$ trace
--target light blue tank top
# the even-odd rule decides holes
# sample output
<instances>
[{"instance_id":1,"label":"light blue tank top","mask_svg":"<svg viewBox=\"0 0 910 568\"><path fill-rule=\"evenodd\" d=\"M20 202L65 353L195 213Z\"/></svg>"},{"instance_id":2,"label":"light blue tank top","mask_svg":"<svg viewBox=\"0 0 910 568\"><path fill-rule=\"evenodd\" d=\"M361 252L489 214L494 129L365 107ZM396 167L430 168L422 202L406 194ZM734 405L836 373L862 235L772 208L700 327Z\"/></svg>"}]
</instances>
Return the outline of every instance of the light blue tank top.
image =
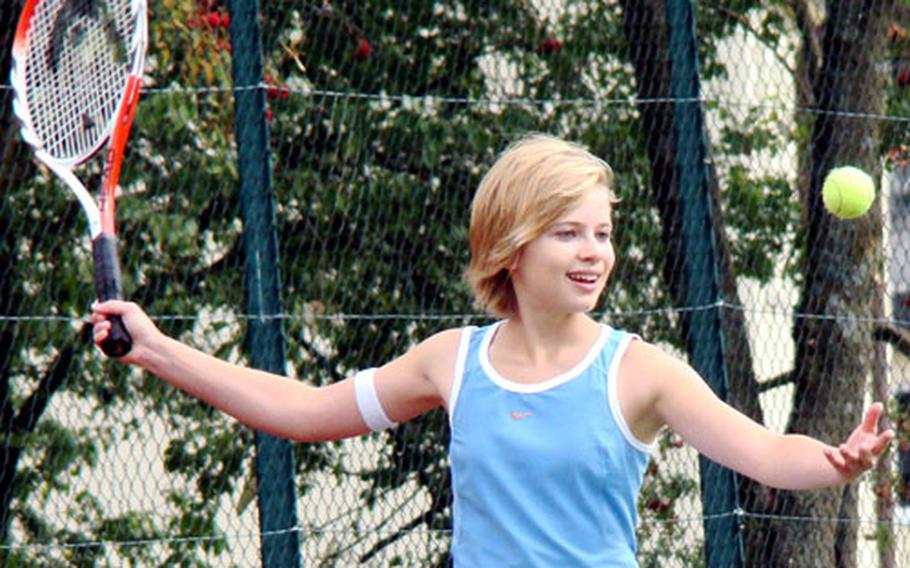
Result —
<instances>
[{"instance_id":1,"label":"light blue tank top","mask_svg":"<svg viewBox=\"0 0 910 568\"><path fill-rule=\"evenodd\" d=\"M606 327L583 360L571 370L539 384L518 384L499 375L491 365L487 354L498 323L482 328L464 328L450 399L449 417L451 429L450 458L454 499L452 554L455 568L503 566L542 567L564 566L637 567L635 533L637 519L636 502L652 447L637 440L629 430L620 412L616 390L616 375L621 356L633 335Z\"/></svg>"}]
</instances>

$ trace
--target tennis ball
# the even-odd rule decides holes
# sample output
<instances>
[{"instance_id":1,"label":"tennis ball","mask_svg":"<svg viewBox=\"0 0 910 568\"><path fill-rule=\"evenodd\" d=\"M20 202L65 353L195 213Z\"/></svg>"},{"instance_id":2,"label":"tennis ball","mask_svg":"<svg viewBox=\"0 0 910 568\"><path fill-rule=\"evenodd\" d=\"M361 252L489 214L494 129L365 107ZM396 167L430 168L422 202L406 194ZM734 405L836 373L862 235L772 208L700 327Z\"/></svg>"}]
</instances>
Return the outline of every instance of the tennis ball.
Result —
<instances>
[{"instance_id":1,"label":"tennis ball","mask_svg":"<svg viewBox=\"0 0 910 568\"><path fill-rule=\"evenodd\" d=\"M871 177L861 169L850 166L841 166L831 170L825 179L822 191L823 203L830 213L841 219L853 219L861 216L867 212L873 201L875 192L874 183Z\"/></svg>"}]
</instances>

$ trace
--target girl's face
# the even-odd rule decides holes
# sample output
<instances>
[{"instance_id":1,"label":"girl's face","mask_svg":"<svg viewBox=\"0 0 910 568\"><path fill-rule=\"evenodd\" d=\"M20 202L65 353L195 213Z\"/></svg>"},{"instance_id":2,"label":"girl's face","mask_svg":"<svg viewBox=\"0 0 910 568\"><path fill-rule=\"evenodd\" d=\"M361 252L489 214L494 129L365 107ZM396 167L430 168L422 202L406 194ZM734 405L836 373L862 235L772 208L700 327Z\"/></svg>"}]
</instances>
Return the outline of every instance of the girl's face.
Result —
<instances>
[{"instance_id":1,"label":"girl's face","mask_svg":"<svg viewBox=\"0 0 910 568\"><path fill-rule=\"evenodd\" d=\"M544 233L525 246L511 274L520 314L528 310L565 313L588 312L594 308L615 263L615 255L611 240L612 226L610 197L606 191L596 189L589 192L574 209L569 211L546 229Z\"/></svg>"}]
</instances>

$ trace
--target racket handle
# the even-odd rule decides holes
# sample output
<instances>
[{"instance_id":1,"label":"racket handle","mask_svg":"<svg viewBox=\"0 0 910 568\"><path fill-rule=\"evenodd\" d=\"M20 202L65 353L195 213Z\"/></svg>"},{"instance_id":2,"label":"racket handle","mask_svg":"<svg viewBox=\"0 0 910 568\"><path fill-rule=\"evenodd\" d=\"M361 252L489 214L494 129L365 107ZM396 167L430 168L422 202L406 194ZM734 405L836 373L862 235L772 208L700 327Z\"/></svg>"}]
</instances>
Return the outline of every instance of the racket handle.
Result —
<instances>
[{"instance_id":1,"label":"racket handle","mask_svg":"<svg viewBox=\"0 0 910 568\"><path fill-rule=\"evenodd\" d=\"M116 236L103 233L93 240L93 255L96 293L99 301L118 300L123 298L121 273L118 258ZM110 357L122 357L130 351L132 346L132 340L120 316L112 316L108 319L112 325L108 336L100 345L103 352Z\"/></svg>"}]
</instances>

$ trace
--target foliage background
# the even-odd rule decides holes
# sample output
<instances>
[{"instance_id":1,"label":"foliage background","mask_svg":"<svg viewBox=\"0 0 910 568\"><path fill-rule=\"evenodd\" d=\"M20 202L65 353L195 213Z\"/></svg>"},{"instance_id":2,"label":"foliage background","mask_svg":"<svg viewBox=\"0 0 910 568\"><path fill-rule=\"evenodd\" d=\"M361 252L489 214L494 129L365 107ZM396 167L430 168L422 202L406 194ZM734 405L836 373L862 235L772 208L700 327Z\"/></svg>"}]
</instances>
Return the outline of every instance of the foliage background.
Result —
<instances>
[{"instance_id":1,"label":"foliage background","mask_svg":"<svg viewBox=\"0 0 910 568\"><path fill-rule=\"evenodd\" d=\"M439 328L484 322L459 276L467 262L466 222L472 191L498 151L522 133L541 130L584 143L613 164L620 196L615 244L621 259L597 317L683 353L687 323L679 244L664 2L427 2L279 0L260 4L265 75L257 86L231 84L230 11L220 0L158 0L151 2L151 41L145 89L124 169L118 210L127 294L146 308L165 331L222 358L244 362L243 248L234 131L234 89L265 90L278 235L288 370L293 377L325 385L361 368L381 364ZM896 354L904 318L891 305L906 258L900 226L879 202L871 215L852 225L836 225L819 210L818 189L826 168L845 159L887 179L905 179L910 73L905 2L695 2L699 58L722 286L733 405L773 428L813 433L833 442L854 423L867 398L892 398L903 375ZM0 419L3 425L0 512L4 565L91 565L132 560L140 564L247 565L259 555L252 432L147 376L103 360L90 344L84 320L92 298L88 240L81 211L53 177L35 166L10 113L10 89L0 88L3 146L0 168ZM295 446L298 535L306 564L445 564L451 526L444 414L437 412L386 434L337 444ZM741 480L740 506L746 554L752 565L897 565L910 554L906 524L892 522L908 498L890 458L859 492L854 489L793 496ZM643 566L698 565L703 558L697 464L692 450L670 432L661 439L641 499L640 556ZM0 72L7 77L13 25L23 2L0 6Z\"/></svg>"}]
</instances>

